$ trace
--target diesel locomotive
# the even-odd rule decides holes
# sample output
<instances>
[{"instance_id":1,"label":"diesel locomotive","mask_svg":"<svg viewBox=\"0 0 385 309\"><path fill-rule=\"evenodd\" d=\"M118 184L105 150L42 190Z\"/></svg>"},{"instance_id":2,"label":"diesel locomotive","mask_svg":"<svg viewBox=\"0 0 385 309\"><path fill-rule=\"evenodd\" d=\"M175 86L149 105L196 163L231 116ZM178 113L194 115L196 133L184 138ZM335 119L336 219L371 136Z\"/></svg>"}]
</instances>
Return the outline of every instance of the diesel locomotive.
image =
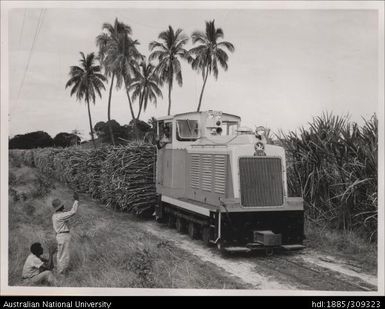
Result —
<instances>
[{"instance_id":1,"label":"diesel locomotive","mask_svg":"<svg viewBox=\"0 0 385 309\"><path fill-rule=\"evenodd\" d=\"M181 233L188 233L192 239L200 238L207 244L215 244L220 251L228 251L264 249L267 254L272 254L275 248L290 250L302 249L304 236L304 218L303 199L299 197L289 197L287 189L285 152L283 147L267 143L264 127L259 127L254 131L241 126L241 120L238 116L217 111L207 111L203 112L192 112L157 118L157 132L159 137L156 170L156 188L159 199L155 209L156 220L164 222Z\"/></svg>"}]
</instances>

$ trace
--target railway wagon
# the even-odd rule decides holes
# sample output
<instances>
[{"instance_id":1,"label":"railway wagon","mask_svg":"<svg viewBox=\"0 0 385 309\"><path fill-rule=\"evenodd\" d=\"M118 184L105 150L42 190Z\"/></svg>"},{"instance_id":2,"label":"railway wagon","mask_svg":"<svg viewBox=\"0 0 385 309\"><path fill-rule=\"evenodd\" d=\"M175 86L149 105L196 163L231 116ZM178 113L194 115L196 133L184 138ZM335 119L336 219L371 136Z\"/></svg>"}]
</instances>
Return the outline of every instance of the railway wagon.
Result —
<instances>
[{"instance_id":1,"label":"railway wagon","mask_svg":"<svg viewBox=\"0 0 385 309\"><path fill-rule=\"evenodd\" d=\"M289 197L287 192L285 152L281 146L267 144L264 127L258 127L255 132L241 126L241 117L217 111L183 113L157 119L157 132L159 137L156 170L156 188L159 199L155 209L156 220L166 223L181 233L188 233L192 239L200 238L207 244L215 244L220 251L229 251L263 249L270 255L276 247L290 250L303 249L304 221L303 199L299 197Z\"/></svg>"}]
</instances>

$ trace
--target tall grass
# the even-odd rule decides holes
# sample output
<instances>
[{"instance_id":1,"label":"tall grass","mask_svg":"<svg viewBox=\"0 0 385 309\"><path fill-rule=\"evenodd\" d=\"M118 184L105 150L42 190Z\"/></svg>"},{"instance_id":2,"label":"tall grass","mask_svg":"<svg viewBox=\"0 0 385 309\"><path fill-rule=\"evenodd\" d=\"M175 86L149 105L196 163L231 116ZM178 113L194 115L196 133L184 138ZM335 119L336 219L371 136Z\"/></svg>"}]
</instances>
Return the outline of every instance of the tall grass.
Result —
<instances>
[{"instance_id":1,"label":"tall grass","mask_svg":"<svg viewBox=\"0 0 385 309\"><path fill-rule=\"evenodd\" d=\"M72 242L70 247L71 255L68 275L64 276L56 276L58 287L119 287L142 288L227 288L234 289L250 287L239 280L224 273L222 269L201 260L197 257L177 247L173 243L148 232L143 225L143 221L128 213L117 213L101 205L83 193L80 197L80 204L77 215L70 220ZM38 241L43 245L45 256L48 252L48 248L56 245L55 235L52 225L52 218L53 210L51 204L52 198L58 198L64 202L67 207L72 207L73 193L67 186L56 183L56 187L52 187L52 181L44 183L47 194L26 194L24 200L9 199L9 212L8 285L13 286L25 286L31 284L21 279L23 266L28 255L31 244ZM23 165L19 167L14 165L13 159L10 163L10 170L14 179L10 189L16 192L36 192L40 190L39 178L43 177L38 170Z\"/></svg>"},{"instance_id":2,"label":"tall grass","mask_svg":"<svg viewBox=\"0 0 385 309\"><path fill-rule=\"evenodd\" d=\"M376 241L377 229L377 177L378 121L375 114L361 126L356 123L350 121L348 117L337 116L330 113L325 113L320 116L314 117L308 128L302 127L297 131L291 131L287 134L280 132L278 138L287 151L288 163L288 185L290 195L302 195L306 203L306 215L309 220L333 228L345 231L355 231L372 241Z\"/></svg>"}]
</instances>

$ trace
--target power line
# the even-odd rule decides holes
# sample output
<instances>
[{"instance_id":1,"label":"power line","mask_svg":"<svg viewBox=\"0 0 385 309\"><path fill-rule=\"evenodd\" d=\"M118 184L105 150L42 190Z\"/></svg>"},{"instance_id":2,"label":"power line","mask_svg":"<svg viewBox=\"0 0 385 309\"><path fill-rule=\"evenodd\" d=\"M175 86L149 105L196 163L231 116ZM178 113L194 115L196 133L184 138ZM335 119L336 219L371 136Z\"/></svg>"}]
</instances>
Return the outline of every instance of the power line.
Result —
<instances>
[{"instance_id":1,"label":"power line","mask_svg":"<svg viewBox=\"0 0 385 309\"><path fill-rule=\"evenodd\" d=\"M43 11L42 20L41 18L41 23L40 23L37 35L37 39L39 35L43 24L46 12L47 9L44 9Z\"/></svg>"},{"instance_id":2,"label":"power line","mask_svg":"<svg viewBox=\"0 0 385 309\"><path fill-rule=\"evenodd\" d=\"M28 71L31 58L34 47L37 40L38 35L40 31L43 20L42 16L43 17L45 14L46 9L42 9L39 16L38 22L33 40L29 54L23 77L22 80L18 93L17 98L17 103L19 100L20 95L23 87L26 75L26 74Z\"/></svg>"},{"instance_id":3,"label":"power line","mask_svg":"<svg viewBox=\"0 0 385 309\"><path fill-rule=\"evenodd\" d=\"M24 10L23 19L22 21L22 25L19 37L19 43L18 45L20 49L21 40L24 28L24 24L27 10L25 8Z\"/></svg>"}]
</instances>

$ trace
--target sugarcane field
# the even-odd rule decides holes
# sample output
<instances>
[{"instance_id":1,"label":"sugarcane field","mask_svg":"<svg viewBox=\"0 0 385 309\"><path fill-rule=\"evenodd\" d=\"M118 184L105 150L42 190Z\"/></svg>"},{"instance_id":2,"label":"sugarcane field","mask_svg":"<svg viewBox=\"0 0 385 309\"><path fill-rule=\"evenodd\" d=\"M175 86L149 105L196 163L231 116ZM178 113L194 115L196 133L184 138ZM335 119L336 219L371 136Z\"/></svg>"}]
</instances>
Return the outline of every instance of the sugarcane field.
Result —
<instances>
[{"instance_id":1,"label":"sugarcane field","mask_svg":"<svg viewBox=\"0 0 385 309\"><path fill-rule=\"evenodd\" d=\"M319 4L324 9L301 10L293 3L283 3L240 2L237 7L223 0L215 4L145 1L140 4L129 1L116 4L83 2L79 7L63 7L58 0L38 8L36 1L13 3L5 0L2 4L2 30L7 25L7 36L1 48L7 50L8 60L2 59L2 75L9 76L2 92L1 157L1 295L216 295L281 295L384 296L384 280L383 141L384 105L378 53L380 40L384 36L378 16L385 7L382 2L368 1L374 9L341 7L335 10L327 0Z\"/></svg>"}]
</instances>

